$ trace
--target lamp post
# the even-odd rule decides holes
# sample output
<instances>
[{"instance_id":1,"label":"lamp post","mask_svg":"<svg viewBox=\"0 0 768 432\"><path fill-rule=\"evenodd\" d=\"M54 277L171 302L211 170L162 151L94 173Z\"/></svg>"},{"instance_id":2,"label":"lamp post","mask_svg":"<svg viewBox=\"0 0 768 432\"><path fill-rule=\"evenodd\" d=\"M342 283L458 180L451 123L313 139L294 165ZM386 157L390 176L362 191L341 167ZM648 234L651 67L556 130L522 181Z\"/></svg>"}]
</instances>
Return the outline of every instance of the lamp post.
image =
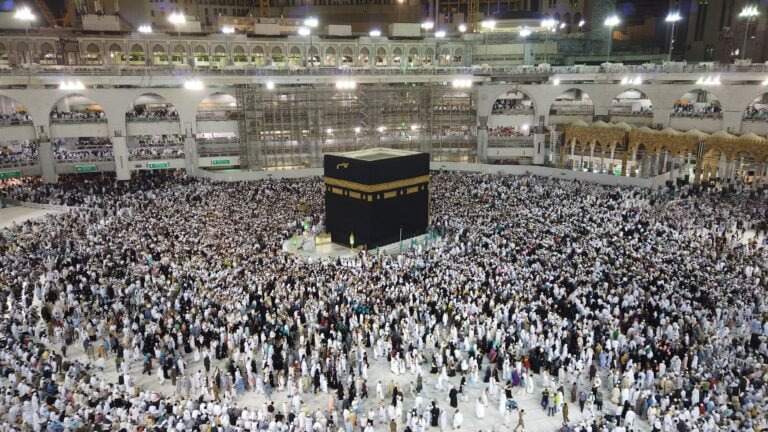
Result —
<instances>
[{"instance_id":1,"label":"lamp post","mask_svg":"<svg viewBox=\"0 0 768 432\"><path fill-rule=\"evenodd\" d=\"M180 39L180 26L186 22L186 18L184 14L176 12L172 12L169 16L168 20L175 26L177 33L177 35Z\"/></svg>"},{"instance_id":2,"label":"lamp post","mask_svg":"<svg viewBox=\"0 0 768 432\"><path fill-rule=\"evenodd\" d=\"M434 27L434 22L430 21L426 21L421 24L421 28L425 30L424 41L424 54L422 58L425 60L427 59L427 38L429 31L431 31ZM430 59L430 64L431 62L431 57ZM423 60L422 62L422 67L423 65Z\"/></svg>"},{"instance_id":3,"label":"lamp post","mask_svg":"<svg viewBox=\"0 0 768 432\"><path fill-rule=\"evenodd\" d=\"M551 18L546 19L542 20L541 24L546 30L545 38L544 55L545 56L544 61L546 64L548 61L548 45L549 33L558 25L557 21Z\"/></svg>"},{"instance_id":4,"label":"lamp post","mask_svg":"<svg viewBox=\"0 0 768 432\"><path fill-rule=\"evenodd\" d=\"M312 55L313 44L312 43L312 29L316 28L319 24L318 18L313 17L309 17L304 20L304 26L310 30L308 34L309 38L310 49L309 54L310 52L310 67L314 66L314 58Z\"/></svg>"},{"instance_id":5,"label":"lamp post","mask_svg":"<svg viewBox=\"0 0 768 432\"><path fill-rule=\"evenodd\" d=\"M743 61L746 57L746 48L749 31L750 26L752 21L754 21L759 14L758 7L753 5L751 6L747 6L737 15L741 18L745 18L746 20L744 34L745 32L741 56Z\"/></svg>"},{"instance_id":6,"label":"lamp post","mask_svg":"<svg viewBox=\"0 0 768 432\"><path fill-rule=\"evenodd\" d=\"M673 50L673 46L675 41L675 31L676 23L682 19L682 18L678 12L674 12L667 15L665 22L671 23L671 27L669 47L668 57L668 61L670 63Z\"/></svg>"},{"instance_id":7,"label":"lamp post","mask_svg":"<svg viewBox=\"0 0 768 432\"><path fill-rule=\"evenodd\" d=\"M154 57L152 52L150 52L149 40L145 37L144 39L145 43L145 64L150 66L150 57L152 57L152 63L154 63ZM143 24L138 27L138 32L146 35L152 33L152 29L151 25Z\"/></svg>"},{"instance_id":8,"label":"lamp post","mask_svg":"<svg viewBox=\"0 0 768 432\"><path fill-rule=\"evenodd\" d=\"M227 25L229 26L223 26L221 31L226 37L227 46L228 60L228 66L234 66L234 61L232 53L231 44L231 35L235 33L235 27Z\"/></svg>"},{"instance_id":9,"label":"lamp post","mask_svg":"<svg viewBox=\"0 0 768 432\"><path fill-rule=\"evenodd\" d=\"M493 20L488 19L481 22L481 27L483 30L484 36L484 40L485 52L484 57L485 63L490 64L488 61L488 51L487 34L495 29L496 24L497 23Z\"/></svg>"},{"instance_id":10,"label":"lamp post","mask_svg":"<svg viewBox=\"0 0 768 432\"><path fill-rule=\"evenodd\" d=\"M397 8L398 12L398 22L401 22L401 13L402 5L404 4L405 0L397 0L398 6Z\"/></svg>"},{"instance_id":11,"label":"lamp post","mask_svg":"<svg viewBox=\"0 0 768 432\"><path fill-rule=\"evenodd\" d=\"M301 36L311 36L311 30L307 27L303 26L298 28L297 33ZM306 48L306 43L302 43L305 53L304 51L305 58L309 58L309 52Z\"/></svg>"},{"instance_id":12,"label":"lamp post","mask_svg":"<svg viewBox=\"0 0 768 432\"><path fill-rule=\"evenodd\" d=\"M607 51L607 61L610 62L613 34L613 27L619 25L621 21L616 15L612 15L605 19L604 25L609 28L609 37Z\"/></svg>"},{"instance_id":13,"label":"lamp post","mask_svg":"<svg viewBox=\"0 0 768 432\"><path fill-rule=\"evenodd\" d=\"M531 30L526 27L525 27L520 30L519 34L523 41L523 63L525 66L526 62L525 60L527 48L527 42L526 44L527 37L531 35Z\"/></svg>"},{"instance_id":14,"label":"lamp post","mask_svg":"<svg viewBox=\"0 0 768 432\"><path fill-rule=\"evenodd\" d=\"M439 30L435 32L436 41L435 58L436 62L437 60L437 65L435 66L439 67L440 65L441 56L439 46L439 40L445 38L446 34L447 33L443 30Z\"/></svg>"},{"instance_id":15,"label":"lamp post","mask_svg":"<svg viewBox=\"0 0 768 432\"><path fill-rule=\"evenodd\" d=\"M25 32L27 43L27 61L31 66L32 60L32 55L31 42L29 34L30 23L35 20L35 16L28 7L22 7L16 11L14 15L14 19L21 21L25 23Z\"/></svg>"}]
</instances>

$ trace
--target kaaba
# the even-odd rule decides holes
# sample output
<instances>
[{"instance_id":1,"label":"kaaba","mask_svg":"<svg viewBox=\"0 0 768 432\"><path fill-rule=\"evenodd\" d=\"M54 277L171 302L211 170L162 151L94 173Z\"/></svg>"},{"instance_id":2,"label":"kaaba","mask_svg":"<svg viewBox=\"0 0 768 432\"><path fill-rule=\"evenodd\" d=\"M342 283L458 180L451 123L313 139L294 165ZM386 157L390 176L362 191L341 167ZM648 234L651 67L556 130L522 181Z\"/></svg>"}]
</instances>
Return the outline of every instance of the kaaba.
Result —
<instances>
[{"instance_id":1,"label":"kaaba","mask_svg":"<svg viewBox=\"0 0 768 432\"><path fill-rule=\"evenodd\" d=\"M326 230L331 234L332 242L349 247L363 246L372 249L426 233L429 215L429 154L380 148L375 148L350 152L324 155L324 172L326 219Z\"/></svg>"}]
</instances>

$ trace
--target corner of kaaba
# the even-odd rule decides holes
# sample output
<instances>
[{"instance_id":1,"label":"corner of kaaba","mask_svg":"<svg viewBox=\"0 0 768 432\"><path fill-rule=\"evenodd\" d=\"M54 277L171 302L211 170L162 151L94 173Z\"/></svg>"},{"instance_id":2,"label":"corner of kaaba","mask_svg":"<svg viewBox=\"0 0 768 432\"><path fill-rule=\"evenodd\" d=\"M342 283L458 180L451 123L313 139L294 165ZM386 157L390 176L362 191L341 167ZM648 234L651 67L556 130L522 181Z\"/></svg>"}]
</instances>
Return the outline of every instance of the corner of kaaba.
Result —
<instances>
[{"instance_id":1,"label":"corner of kaaba","mask_svg":"<svg viewBox=\"0 0 768 432\"><path fill-rule=\"evenodd\" d=\"M325 187L326 227L334 243L350 247L360 246L371 249L421 235L426 233L429 216L429 155L424 153L378 148L351 152L324 155L324 179Z\"/></svg>"}]
</instances>

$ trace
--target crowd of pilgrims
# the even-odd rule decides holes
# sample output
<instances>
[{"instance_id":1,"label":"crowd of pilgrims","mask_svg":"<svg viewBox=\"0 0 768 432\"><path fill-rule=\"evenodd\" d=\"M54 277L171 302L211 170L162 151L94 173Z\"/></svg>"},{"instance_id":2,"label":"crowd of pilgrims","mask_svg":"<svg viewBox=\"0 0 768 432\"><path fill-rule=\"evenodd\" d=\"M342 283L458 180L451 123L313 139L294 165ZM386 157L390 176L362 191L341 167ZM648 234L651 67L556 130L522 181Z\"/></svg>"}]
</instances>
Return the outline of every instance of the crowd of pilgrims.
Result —
<instances>
[{"instance_id":1,"label":"crowd of pilgrims","mask_svg":"<svg viewBox=\"0 0 768 432\"><path fill-rule=\"evenodd\" d=\"M3 336L0 345L0 430L127 430L412 431L468 429L470 415L482 430L547 430L526 420L531 408L513 410L521 399L536 398L548 415L562 415L564 431L761 431L767 426L766 302L766 194L722 194L688 188L657 192L525 176L434 173L430 184L431 229L443 238L392 257L368 251L346 260L308 260L283 253L281 242L302 231L302 224L321 225L323 183L317 178L217 184L172 173L151 172L121 183L104 174L65 177L55 186L26 180L3 184L7 196L76 207L0 231L0 280ZM742 240L749 230L757 230L757 239Z\"/></svg>"},{"instance_id":2,"label":"crowd of pilgrims","mask_svg":"<svg viewBox=\"0 0 768 432\"><path fill-rule=\"evenodd\" d=\"M38 160L39 152L39 145L37 140L25 140L4 144L0 144L0 166L34 162Z\"/></svg>"}]
</instances>

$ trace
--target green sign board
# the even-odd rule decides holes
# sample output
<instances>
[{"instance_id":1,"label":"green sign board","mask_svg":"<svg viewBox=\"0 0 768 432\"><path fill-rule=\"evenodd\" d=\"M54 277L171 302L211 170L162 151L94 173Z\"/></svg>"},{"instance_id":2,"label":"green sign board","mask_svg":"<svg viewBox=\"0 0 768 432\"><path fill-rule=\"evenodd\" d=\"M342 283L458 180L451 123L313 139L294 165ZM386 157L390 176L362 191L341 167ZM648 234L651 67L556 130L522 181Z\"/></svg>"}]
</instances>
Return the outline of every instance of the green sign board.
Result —
<instances>
[{"instance_id":1,"label":"green sign board","mask_svg":"<svg viewBox=\"0 0 768 432\"><path fill-rule=\"evenodd\" d=\"M210 163L213 165L230 165L231 163L231 161L227 159L215 159Z\"/></svg>"},{"instance_id":2,"label":"green sign board","mask_svg":"<svg viewBox=\"0 0 768 432\"><path fill-rule=\"evenodd\" d=\"M169 162L149 162L151 163L147 163L147 168L152 169L168 168L169 166Z\"/></svg>"},{"instance_id":3,"label":"green sign board","mask_svg":"<svg viewBox=\"0 0 768 432\"><path fill-rule=\"evenodd\" d=\"M75 168L75 172L77 173L81 173L96 172L97 170L97 166L95 165L76 165Z\"/></svg>"},{"instance_id":4,"label":"green sign board","mask_svg":"<svg viewBox=\"0 0 768 432\"><path fill-rule=\"evenodd\" d=\"M0 172L0 179L4 179L17 178L21 177L22 173L20 170L16 170L18 171L10 171Z\"/></svg>"}]
</instances>

